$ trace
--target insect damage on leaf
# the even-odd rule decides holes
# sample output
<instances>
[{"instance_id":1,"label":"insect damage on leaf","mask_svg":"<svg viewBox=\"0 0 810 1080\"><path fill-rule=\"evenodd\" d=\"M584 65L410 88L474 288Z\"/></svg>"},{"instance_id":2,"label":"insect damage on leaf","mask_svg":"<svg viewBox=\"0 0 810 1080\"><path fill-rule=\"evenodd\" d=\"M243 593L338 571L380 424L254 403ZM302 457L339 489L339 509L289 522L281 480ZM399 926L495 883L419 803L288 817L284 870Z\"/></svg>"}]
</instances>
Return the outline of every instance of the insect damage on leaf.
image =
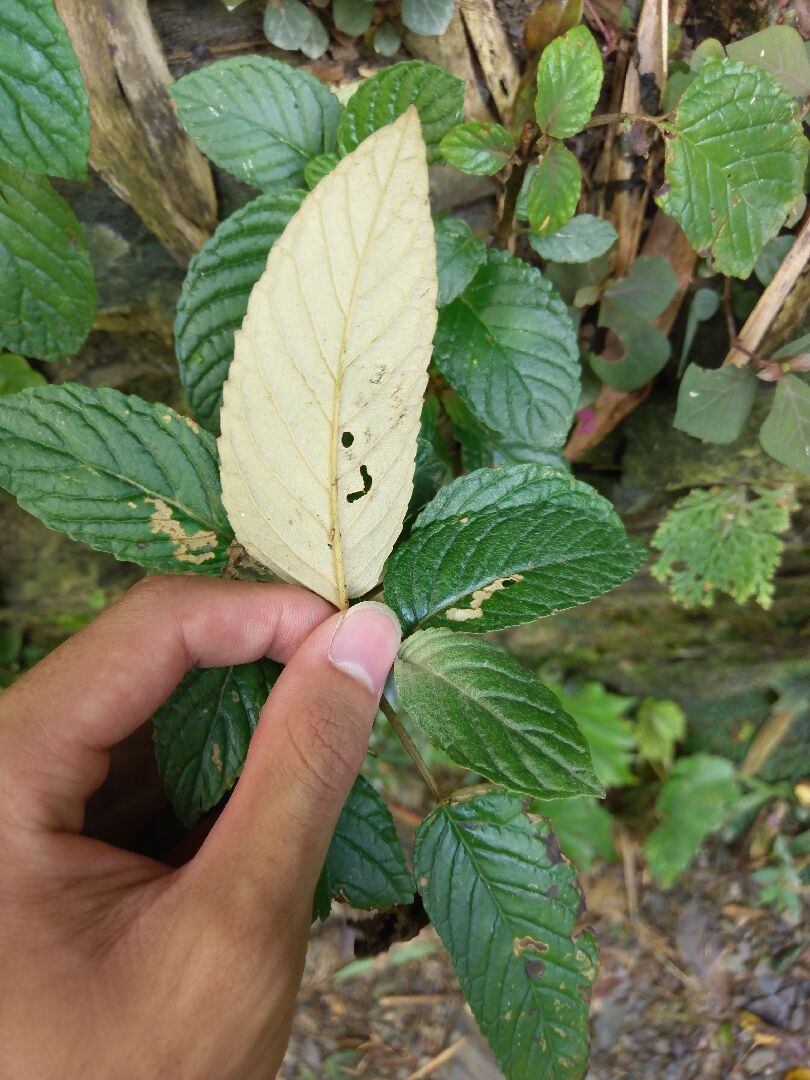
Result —
<instances>
[{"instance_id":1,"label":"insect damage on leaf","mask_svg":"<svg viewBox=\"0 0 810 1080\"><path fill-rule=\"evenodd\" d=\"M317 184L271 250L265 272L253 289L224 391L219 445L224 504L238 540L249 554L284 580L301 583L339 606L375 587L401 528L410 500L422 401L436 318L435 242L429 209L427 166L418 113L411 107L402 117L370 136Z\"/></svg>"},{"instance_id":2,"label":"insect damage on leaf","mask_svg":"<svg viewBox=\"0 0 810 1080\"><path fill-rule=\"evenodd\" d=\"M451 607L445 613L445 617L451 622L462 622L483 617L483 604L497 592L510 587L524 580L523 575L516 573L508 576L499 578L483 588L473 591L469 608Z\"/></svg>"},{"instance_id":3,"label":"insect damage on leaf","mask_svg":"<svg viewBox=\"0 0 810 1080\"><path fill-rule=\"evenodd\" d=\"M145 497L143 502L154 505L155 509L150 516L150 531L156 535L166 534L174 548L174 556L178 561L198 565L214 558L217 544L217 535L212 531L201 530L189 535L183 528L182 524L174 518L172 508L160 498Z\"/></svg>"}]
</instances>

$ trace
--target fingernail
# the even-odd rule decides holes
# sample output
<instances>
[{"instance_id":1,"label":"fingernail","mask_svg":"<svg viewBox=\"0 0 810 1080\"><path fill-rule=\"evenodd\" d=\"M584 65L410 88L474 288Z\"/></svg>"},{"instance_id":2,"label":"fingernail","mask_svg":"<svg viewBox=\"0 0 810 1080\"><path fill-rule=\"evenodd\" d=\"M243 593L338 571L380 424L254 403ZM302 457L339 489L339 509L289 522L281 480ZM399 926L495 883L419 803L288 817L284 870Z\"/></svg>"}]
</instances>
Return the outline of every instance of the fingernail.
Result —
<instances>
[{"instance_id":1,"label":"fingernail","mask_svg":"<svg viewBox=\"0 0 810 1080\"><path fill-rule=\"evenodd\" d=\"M346 611L338 623L331 640L328 651L328 658L336 667L365 685L376 696L380 695L398 650L401 638L400 625L393 611L383 604L369 601L357 604Z\"/></svg>"}]
</instances>

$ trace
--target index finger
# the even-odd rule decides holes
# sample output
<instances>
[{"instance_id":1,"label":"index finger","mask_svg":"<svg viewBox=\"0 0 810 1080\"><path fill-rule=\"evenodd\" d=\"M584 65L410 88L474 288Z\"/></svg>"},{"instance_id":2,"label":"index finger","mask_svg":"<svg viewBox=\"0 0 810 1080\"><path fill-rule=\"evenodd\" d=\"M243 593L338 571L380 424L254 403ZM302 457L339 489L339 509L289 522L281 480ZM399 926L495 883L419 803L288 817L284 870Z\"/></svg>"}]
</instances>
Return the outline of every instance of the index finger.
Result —
<instances>
[{"instance_id":1,"label":"index finger","mask_svg":"<svg viewBox=\"0 0 810 1080\"><path fill-rule=\"evenodd\" d=\"M87 627L68 640L1 696L0 710L0 792L9 815L20 823L48 829L78 831L82 826L85 800L102 784L108 767L108 750L148 719L190 669L244 663L266 656L286 663L311 630L335 610L326 601L298 587L187 577L147 578Z\"/></svg>"}]
</instances>

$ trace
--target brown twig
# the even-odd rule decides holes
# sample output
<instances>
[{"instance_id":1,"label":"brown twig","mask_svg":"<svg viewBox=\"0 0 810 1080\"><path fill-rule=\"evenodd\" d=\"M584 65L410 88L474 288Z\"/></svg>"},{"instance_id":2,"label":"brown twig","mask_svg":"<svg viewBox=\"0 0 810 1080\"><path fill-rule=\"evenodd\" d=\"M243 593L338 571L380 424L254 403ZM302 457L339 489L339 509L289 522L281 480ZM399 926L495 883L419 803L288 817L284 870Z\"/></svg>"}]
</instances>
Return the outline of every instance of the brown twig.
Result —
<instances>
[{"instance_id":1,"label":"brown twig","mask_svg":"<svg viewBox=\"0 0 810 1080\"><path fill-rule=\"evenodd\" d=\"M500 247L507 247L514 233L514 219L519 196L530 161L534 153L538 151L543 138L541 131L535 123L527 122L524 126L517 150L517 159L506 182L501 211L494 233L494 245Z\"/></svg>"},{"instance_id":2,"label":"brown twig","mask_svg":"<svg viewBox=\"0 0 810 1080\"><path fill-rule=\"evenodd\" d=\"M760 344L810 258L810 212L805 218L802 227L774 277L763 293L744 325L737 340L733 343L724 361L724 365L733 364L741 368L748 363L750 354L756 354Z\"/></svg>"},{"instance_id":3,"label":"brown twig","mask_svg":"<svg viewBox=\"0 0 810 1080\"><path fill-rule=\"evenodd\" d=\"M754 736L739 770L740 776L750 778L760 772L770 755L788 734L794 722L803 710L804 702L798 700L793 707L779 702L770 712Z\"/></svg>"},{"instance_id":4,"label":"brown twig","mask_svg":"<svg viewBox=\"0 0 810 1080\"><path fill-rule=\"evenodd\" d=\"M467 1035L463 1035L452 1044L426 1064L409 1075L408 1080L423 1080L427 1077L433 1075L438 1068L455 1056L469 1038Z\"/></svg>"},{"instance_id":5,"label":"brown twig","mask_svg":"<svg viewBox=\"0 0 810 1080\"><path fill-rule=\"evenodd\" d=\"M380 704L380 709L384 714L412 760L435 800L438 802L441 796L436 781L413 740L405 728L398 715L386 698L382 697Z\"/></svg>"},{"instance_id":6,"label":"brown twig","mask_svg":"<svg viewBox=\"0 0 810 1080\"><path fill-rule=\"evenodd\" d=\"M730 348L734 347L737 342L737 328L732 306L731 287L731 278L725 278L722 296L722 303L725 316Z\"/></svg>"}]
</instances>

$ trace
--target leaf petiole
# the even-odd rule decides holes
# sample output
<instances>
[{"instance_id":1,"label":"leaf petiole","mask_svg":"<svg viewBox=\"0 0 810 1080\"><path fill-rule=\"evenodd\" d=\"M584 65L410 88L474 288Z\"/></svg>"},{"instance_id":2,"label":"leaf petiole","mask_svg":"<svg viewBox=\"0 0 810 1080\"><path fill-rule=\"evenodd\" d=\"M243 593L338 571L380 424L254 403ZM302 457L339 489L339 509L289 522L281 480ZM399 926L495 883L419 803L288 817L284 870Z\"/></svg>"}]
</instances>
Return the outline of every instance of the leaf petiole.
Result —
<instances>
[{"instance_id":1,"label":"leaf petiole","mask_svg":"<svg viewBox=\"0 0 810 1080\"><path fill-rule=\"evenodd\" d=\"M407 752L413 761L417 769L436 802L441 798L437 783L413 740L405 728L397 713L387 699L383 696L380 702L380 709L386 717Z\"/></svg>"}]
</instances>

